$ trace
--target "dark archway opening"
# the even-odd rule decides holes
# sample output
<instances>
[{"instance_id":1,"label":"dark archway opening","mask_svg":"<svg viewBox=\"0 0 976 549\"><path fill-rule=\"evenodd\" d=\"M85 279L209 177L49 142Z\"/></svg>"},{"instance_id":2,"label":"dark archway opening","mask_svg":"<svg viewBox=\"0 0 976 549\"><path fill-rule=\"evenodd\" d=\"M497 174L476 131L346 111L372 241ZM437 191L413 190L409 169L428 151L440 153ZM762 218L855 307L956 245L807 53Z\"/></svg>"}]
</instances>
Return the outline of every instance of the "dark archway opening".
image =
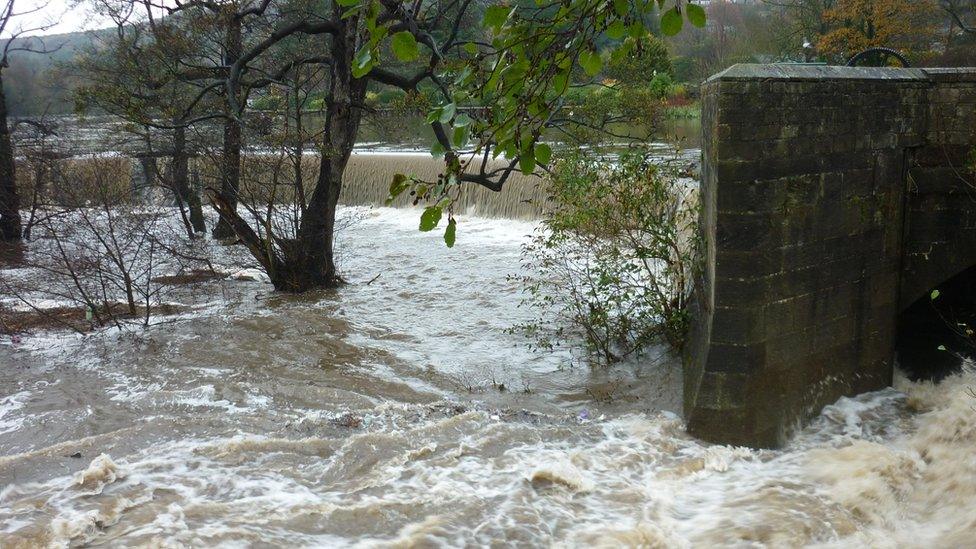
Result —
<instances>
[{"instance_id":1,"label":"dark archway opening","mask_svg":"<svg viewBox=\"0 0 976 549\"><path fill-rule=\"evenodd\" d=\"M969 268L941 284L930 293L918 300L899 315L896 350L899 365L912 380L940 380L960 370L964 359L976 356L976 266Z\"/></svg>"}]
</instances>

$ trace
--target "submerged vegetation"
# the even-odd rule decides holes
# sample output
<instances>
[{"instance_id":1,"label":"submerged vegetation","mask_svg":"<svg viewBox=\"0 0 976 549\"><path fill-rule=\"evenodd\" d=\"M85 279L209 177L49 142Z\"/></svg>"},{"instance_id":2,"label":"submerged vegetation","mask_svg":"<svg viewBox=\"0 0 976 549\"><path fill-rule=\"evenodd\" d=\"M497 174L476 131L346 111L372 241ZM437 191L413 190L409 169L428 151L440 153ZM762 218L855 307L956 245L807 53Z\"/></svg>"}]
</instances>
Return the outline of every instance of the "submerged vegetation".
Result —
<instances>
[{"instance_id":1,"label":"submerged vegetation","mask_svg":"<svg viewBox=\"0 0 976 549\"><path fill-rule=\"evenodd\" d=\"M653 344L666 343L681 350L689 321L689 300L699 252L696 225L698 219L697 199L690 186L673 171L642 152L629 152L611 160L597 160L577 154L558 161L548 182L549 208L538 232L523 248L523 264L526 274L514 278L526 288L523 304L539 308L538 318L515 328L533 338L538 346L550 350L575 340L574 334L581 334L591 357L598 363L609 364L641 351Z\"/></svg>"},{"instance_id":2,"label":"submerged vegetation","mask_svg":"<svg viewBox=\"0 0 976 549\"><path fill-rule=\"evenodd\" d=\"M120 327L124 324L148 325L153 314L170 314L179 308L166 304L167 290L176 277L192 271L216 276L211 260L192 242L186 242L173 218L179 216L170 208L146 207L143 195L153 193L152 187L131 190L128 179L121 177L120 161L114 158L90 158L85 161L75 159L70 163L72 184L59 186L57 194L45 196L44 202L35 199L26 222L32 239L29 253L22 253L10 263L18 270L0 275L0 293L20 311L0 311L8 330L14 331L10 324L30 326L28 317L47 321L43 326L62 326L78 331L109 325ZM52 303L58 304L53 308L44 306ZM86 323L78 323L80 314Z\"/></svg>"}]
</instances>

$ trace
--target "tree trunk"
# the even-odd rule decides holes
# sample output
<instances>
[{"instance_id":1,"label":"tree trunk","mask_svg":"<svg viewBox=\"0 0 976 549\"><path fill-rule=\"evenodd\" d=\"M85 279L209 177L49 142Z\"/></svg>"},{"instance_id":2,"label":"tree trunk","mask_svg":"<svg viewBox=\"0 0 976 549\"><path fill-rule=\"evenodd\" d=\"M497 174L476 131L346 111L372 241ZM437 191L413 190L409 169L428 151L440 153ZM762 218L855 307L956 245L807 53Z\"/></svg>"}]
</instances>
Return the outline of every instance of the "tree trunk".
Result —
<instances>
[{"instance_id":1,"label":"tree trunk","mask_svg":"<svg viewBox=\"0 0 976 549\"><path fill-rule=\"evenodd\" d=\"M221 217L221 222L226 222L268 273L275 288L282 291L299 292L317 288L338 286L341 282L336 268L334 256L334 236L336 212L344 172L353 148L360 124L367 80L352 78L352 62L356 49L358 37L359 15L340 20L340 29L331 43L331 75L321 153L321 161L316 186L300 219L297 233L294 239L271 235L267 238L256 232L235 210L235 205L221 193L211 193L211 200Z\"/></svg>"},{"instance_id":2,"label":"tree trunk","mask_svg":"<svg viewBox=\"0 0 976 549\"><path fill-rule=\"evenodd\" d=\"M49 171L48 161L53 161L53 155L47 155L43 149L32 160L34 171L34 176L32 194L30 201L29 214L27 221L23 228L22 234L23 238L29 240L31 237L32 229L36 220L38 208L40 207L41 197L45 195Z\"/></svg>"},{"instance_id":3,"label":"tree trunk","mask_svg":"<svg viewBox=\"0 0 976 549\"><path fill-rule=\"evenodd\" d=\"M224 202L236 211L240 182L242 135L242 126L235 113L231 112L229 99L226 103L227 116L224 123L224 128L220 196ZM228 67L238 60L242 51L242 44L241 21L236 17L231 17L227 23L225 42L225 55L224 64ZM234 231L230 223L222 215L213 231L213 237L218 238L228 238L234 236ZM239 96L239 89L235 89L231 92Z\"/></svg>"},{"instance_id":4,"label":"tree trunk","mask_svg":"<svg viewBox=\"0 0 976 549\"><path fill-rule=\"evenodd\" d=\"M13 148L7 118L7 111L3 87L2 74L0 74L0 241L15 241L20 240L22 235L19 198L16 186L16 175Z\"/></svg>"},{"instance_id":5,"label":"tree trunk","mask_svg":"<svg viewBox=\"0 0 976 549\"><path fill-rule=\"evenodd\" d=\"M201 201L199 195L190 188L188 164L189 160L185 140L185 127L178 125L174 130L173 141L173 184L174 190L180 200L188 205L192 230L196 233L202 233L206 230Z\"/></svg>"},{"instance_id":6,"label":"tree trunk","mask_svg":"<svg viewBox=\"0 0 976 549\"><path fill-rule=\"evenodd\" d=\"M134 204L152 195L148 194L152 188L155 181L155 176L154 159L148 156L139 156L138 161L140 165L140 171L134 171L130 179L131 183L130 187L130 199Z\"/></svg>"},{"instance_id":7,"label":"tree trunk","mask_svg":"<svg viewBox=\"0 0 976 549\"><path fill-rule=\"evenodd\" d=\"M333 40L330 86L323 142L321 148L321 162L316 186L301 219L297 239L290 248L285 250L281 263L271 275L275 287L280 290L299 292L319 287L332 287L341 283L334 260L334 237L336 210L342 186L342 179L359 129L366 89L366 80L352 78L352 61L356 48L358 16L342 20L342 27Z\"/></svg>"},{"instance_id":8,"label":"tree trunk","mask_svg":"<svg viewBox=\"0 0 976 549\"><path fill-rule=\"evenodd\" d=\"M174 200L180 215L181 220L187 233L188 238L193 239L195 236L195 232L187 214L186 207L186 199L185 186L186 182L185 163L185 154L182 150L182 144L179 143L180 137L178 129L174 129L173 138L173 153L171 157L171 162L162 180L166 183L174 196Z\"/></svg>"},{"instance_id":9,"label":"tree trunk","mask_svg":"<svg viewBox=\"0 0 976 549\"><path fill-rule=\"evenodd\" d=\"M304 142L302 112L303 103L300 99L300 91L298 85L298 77L301 68L297 66L295 80L296 84L295 89L295 111L294 115L295 123L294 133L295 137L294 158L294 172L296 195L296 201L299 206L299 211L303 213L306 209L306 194L304 180L303 166Z\"/></svg>"}]
</instances>

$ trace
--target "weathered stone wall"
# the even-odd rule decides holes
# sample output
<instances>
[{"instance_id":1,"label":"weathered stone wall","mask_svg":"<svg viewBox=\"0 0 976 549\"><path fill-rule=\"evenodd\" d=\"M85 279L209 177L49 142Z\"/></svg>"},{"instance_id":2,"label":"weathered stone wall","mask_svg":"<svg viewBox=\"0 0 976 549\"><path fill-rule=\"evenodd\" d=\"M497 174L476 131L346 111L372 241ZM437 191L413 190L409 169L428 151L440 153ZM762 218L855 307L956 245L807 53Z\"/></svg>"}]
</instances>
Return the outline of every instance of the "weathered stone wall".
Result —
<instances>
[{"instance_id":1,"label":"weathered stone wall","mask_svg":"<svg viewBox=\"0 0 976 549\"><path fill-rule=\"evenodd\" d=\"M925 289L945 279L946 264L920 260L902 261L907 241L915 251L963 221L973 227L972 211L944 193L947 163L935 153L951 144L955 155L974 144L973 104L962 103L976 97L975 71L927 73L923 70L786 65L737 65L707 80L703 90L703 225L708 263L700 285L697 322L693 330L685 384L686 416L690 433L717 442L771 447L782 444L797 425L838 397L888 386L891 380L897 316L901 306L902 273ZM939 252L959 265L976 263L976 248L956 252L954 235L943 234ZM915 168L915 155L922 155L926 163ZM906 193L911 178L920 186Z\"/></svg>"},{"instance_id":2,"label":"weathered stone wall","mask_svg":"<svg viewBox=\"0 0 976 549\"><path fill-rule=\"evenodd\" d=\"M976 160L973 155L976 126L976 69L930 69L925 72L932 82L929 98L929 124L926 145L914 152L907 185L907 211L905 227L904 258L900 298L902 308L927 295L931 289L953 275L973 266L976 247L976 179L971 171Z\"/></svg>"}]
</instances>

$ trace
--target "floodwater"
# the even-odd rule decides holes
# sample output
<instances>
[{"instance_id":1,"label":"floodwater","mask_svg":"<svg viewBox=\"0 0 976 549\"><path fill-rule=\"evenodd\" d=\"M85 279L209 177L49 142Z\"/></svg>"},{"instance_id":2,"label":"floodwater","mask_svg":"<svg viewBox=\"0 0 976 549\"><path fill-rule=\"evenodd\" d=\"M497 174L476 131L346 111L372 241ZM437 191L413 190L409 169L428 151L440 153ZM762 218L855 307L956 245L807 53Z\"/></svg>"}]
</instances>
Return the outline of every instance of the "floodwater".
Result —
<instances>
[{"instance_id":1,"label":"floodwater","mask_svg":"<svg viewBox=\"0 0 976 549\"><path fill-rule=\"evenodd\" d=\"M900 379L895 388L836 402L780 452L707 445L686 436L681 426L680 367L666 356L648 357L607 370L587 368L572 351L533 352L505 329L531 315L506 277L519 269L520 243L536 228L532 222L462 217L455 249L446 249L439 233L417 232L418 210L358 209L361 218L340 236L348 285L336 291L285 297L259 281L221 280L185 287L172 297L192 308L181 316L139 331L108 330L84 337L54 332L0 343L0 547L135 546L162 547L435 547L483 546L786 547L965 547L976 541L976 397L976 374L968 370L937 386ZM216 249L228 265L239 250Z\"/></svg>"}]
</instances>

